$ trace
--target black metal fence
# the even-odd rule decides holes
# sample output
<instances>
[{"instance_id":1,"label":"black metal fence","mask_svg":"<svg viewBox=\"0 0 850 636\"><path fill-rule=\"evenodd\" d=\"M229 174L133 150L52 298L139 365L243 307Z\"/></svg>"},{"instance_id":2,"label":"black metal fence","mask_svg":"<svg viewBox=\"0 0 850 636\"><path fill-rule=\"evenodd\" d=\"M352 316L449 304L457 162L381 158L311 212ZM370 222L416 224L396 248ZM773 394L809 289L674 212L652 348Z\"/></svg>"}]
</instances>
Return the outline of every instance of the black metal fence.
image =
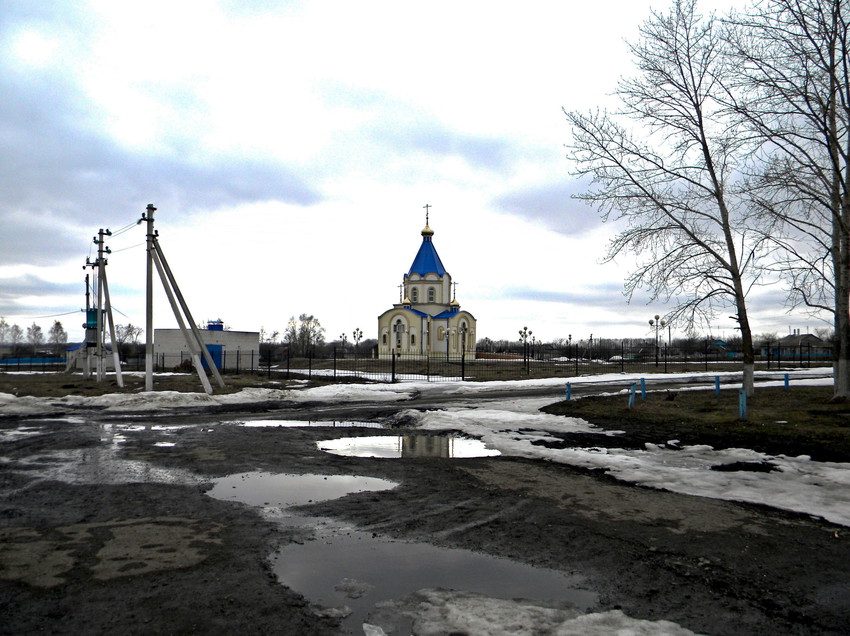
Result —
<instances>
[{"instance_id":1,"label":"black metal fence","mask_svg":"<svg viewBox=\"0 0 850 636\"><path fill-rule=\"evenodd\" d=\"M515 350L479 351L462 355L435 355L429 356L397 354L381 358L349 347L328 348L321 356L293 357L285 350L267 350L262 357L255 352L222 352L218 367L225 373L254 373L334 379L355 378L383 382L409 381L506 380L551 377L571 377L604 373L648 374L653 373L686 373L740 370L743 355L740 349L707 341L689 349L622 342L612 344L576 344L563 347L530 344ZM756 369L768 370L807 367L832 366L831 348L807 346L783 347L776 343L767 343L757 348ZM65 358L15 358L0 360L0 371L56 372L65 370ZM154 372L193 371L189 354L178 354L159 354L154 357ZM122 357L122 370L127 371L145 371L145 356Z\"/></svg>"},{"instance_id":2,"label":"black metal fence","mask_svg":"<svg viewBox=\"0 0 850 636\"><path fill-rule=\"evenodd\" d=\"M740 348L717 345L709 341L688 351L663 345L657 348L628 344L624 341L613 346L574 345L558 348L547 346L529 346L515 350L503 350L496 352L479 351L473 354L431 356L396 354L381 358L360 355L348 349L336 348L329 357L291 358L285 354L273 368L291 374L340 378L353 376L376 381L392 382L409 380L436 381L470 380L475 381L524 379L550 377L570 377L608 373L648 374L653 373L686 373L740 370L743 358ZM817 348L806 345L793 348L781 347L777 345L758 347L755 368L763 370L778 370L784 368L832 366L832 353L829 348Z\"/></svg>"}]
</instances>

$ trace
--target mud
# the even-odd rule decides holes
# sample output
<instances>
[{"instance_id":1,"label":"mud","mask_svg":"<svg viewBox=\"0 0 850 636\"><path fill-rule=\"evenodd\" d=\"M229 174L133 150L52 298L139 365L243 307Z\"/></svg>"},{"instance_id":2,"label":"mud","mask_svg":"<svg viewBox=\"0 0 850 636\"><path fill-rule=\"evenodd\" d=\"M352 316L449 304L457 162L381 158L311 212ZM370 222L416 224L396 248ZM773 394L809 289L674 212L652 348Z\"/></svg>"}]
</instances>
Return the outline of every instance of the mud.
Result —
<instances>
[{"instance_id":1,"label":"mud","mask_svg":"<svg viewBox=\"0 0 850 636\"><path fill-rule=\"evenodd\" d=\"M850 632L850 530L815 519L756 506L674 494L626 485L597 472L511 457L457 458L356 458L318 452L315 442L332 437L377 435L376 429L289 428L218 425L208 415L104 420L93 414L78 420L2 420L0 431L0 633L187 633L338 634L340 617L326 616L298 593L276 582L268 557L281 546L305 540L303 533L264 516L259 508L206 496L214 478L248 471L373 476L400 483L394 490L351 494L345 498L298 507L303 514L353 523L366 532L473 550L562 571L581 578L598 596L598 611L617 609L634 618L665 619L704 634L845 634ZM365 407L344 415L351 420L364 420ZM305 408L298 416L314 422L316 415ZM398 428L383 432L394 436L415 431Z\"/></svg>"}]
</instances>

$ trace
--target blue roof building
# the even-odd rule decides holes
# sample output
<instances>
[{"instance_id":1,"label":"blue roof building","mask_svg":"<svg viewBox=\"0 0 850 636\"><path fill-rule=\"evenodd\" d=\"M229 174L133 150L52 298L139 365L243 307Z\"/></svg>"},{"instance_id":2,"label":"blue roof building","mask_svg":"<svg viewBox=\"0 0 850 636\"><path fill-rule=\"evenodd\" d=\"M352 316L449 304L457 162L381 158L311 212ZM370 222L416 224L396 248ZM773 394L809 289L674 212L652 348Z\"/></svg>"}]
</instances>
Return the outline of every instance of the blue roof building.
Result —
<instances>
[{"instance_id":1,"label":"blue roof building","mask_svg":"<svg viewBox=\"0 0 850 636\"><path fill-rule=\"evenodd\" d=\"M422 242L408 271L404 274L398 303L379 316L379 356L386 357L393 353L409 355L428 356L474 354L476 339L476 320L469 311L461 310L456 298L456 289L438 254L433 242L434 231L430 228L428 216L426 212L426 225L421 232Z\"/></svg>"}]
</instances>

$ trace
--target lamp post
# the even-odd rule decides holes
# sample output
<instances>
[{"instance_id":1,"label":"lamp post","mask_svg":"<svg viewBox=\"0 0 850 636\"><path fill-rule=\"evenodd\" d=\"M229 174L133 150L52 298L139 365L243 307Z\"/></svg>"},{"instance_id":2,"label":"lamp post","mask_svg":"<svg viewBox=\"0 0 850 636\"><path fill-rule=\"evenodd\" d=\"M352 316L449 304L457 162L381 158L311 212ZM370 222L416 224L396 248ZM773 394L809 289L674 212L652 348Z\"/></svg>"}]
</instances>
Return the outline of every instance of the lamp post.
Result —
<instances>
[{"instance_id":1,"label":"lamp post","mask_svg":"<svg viewBox=\"0 0 850 636\"><path fill-rule=\"evenodd\" d=\"M649 325L655 329L655 366L658 367L659 365L659 330L664 327L668 323L664 320L660 319L660 315L655 315L654 318L649 320Z\"/></svg>"},{"instance_id":2,"label":"lamp post","mask_svg":"<svg viewBox=\"0 0 850 636\"><path fill-rule=\"evenodd\" d=\"M523 349L524 361L527 367L528 363L528 340L532 335L532 331L525 326L519 331L519 338L523 345Z\"/></svg>"}]
</instances>

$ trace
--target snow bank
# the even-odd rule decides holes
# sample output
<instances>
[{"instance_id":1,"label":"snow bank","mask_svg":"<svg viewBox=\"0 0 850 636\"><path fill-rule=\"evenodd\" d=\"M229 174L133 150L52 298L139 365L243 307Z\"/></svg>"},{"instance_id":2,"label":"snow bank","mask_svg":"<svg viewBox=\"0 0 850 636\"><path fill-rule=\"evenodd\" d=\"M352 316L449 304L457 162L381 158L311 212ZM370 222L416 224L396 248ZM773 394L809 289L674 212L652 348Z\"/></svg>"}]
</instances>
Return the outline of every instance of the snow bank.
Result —
<instances>
[{"instance_id":1,"label":"snow bank","mask_svg":"<svg viewBox=\"0 0 850 636\"><path fill-rule=\"evenodd\" d=\"M583 615L574 610L541 606L529 601L497 599L462 591L425 588L402 600L380 603L373 622L362 625L366 636L387 636L383 626L392 631L396 625L394 617L405 616L413 619L413 632L420 636L436 636L453 633L484 634L491 636L534 636L540 634L551 634L555 636L608 636L615 634L634 636L696 636L693 632L669 621L654 621L634 619L617 610Z\"/></svg>"}]
</instances>

